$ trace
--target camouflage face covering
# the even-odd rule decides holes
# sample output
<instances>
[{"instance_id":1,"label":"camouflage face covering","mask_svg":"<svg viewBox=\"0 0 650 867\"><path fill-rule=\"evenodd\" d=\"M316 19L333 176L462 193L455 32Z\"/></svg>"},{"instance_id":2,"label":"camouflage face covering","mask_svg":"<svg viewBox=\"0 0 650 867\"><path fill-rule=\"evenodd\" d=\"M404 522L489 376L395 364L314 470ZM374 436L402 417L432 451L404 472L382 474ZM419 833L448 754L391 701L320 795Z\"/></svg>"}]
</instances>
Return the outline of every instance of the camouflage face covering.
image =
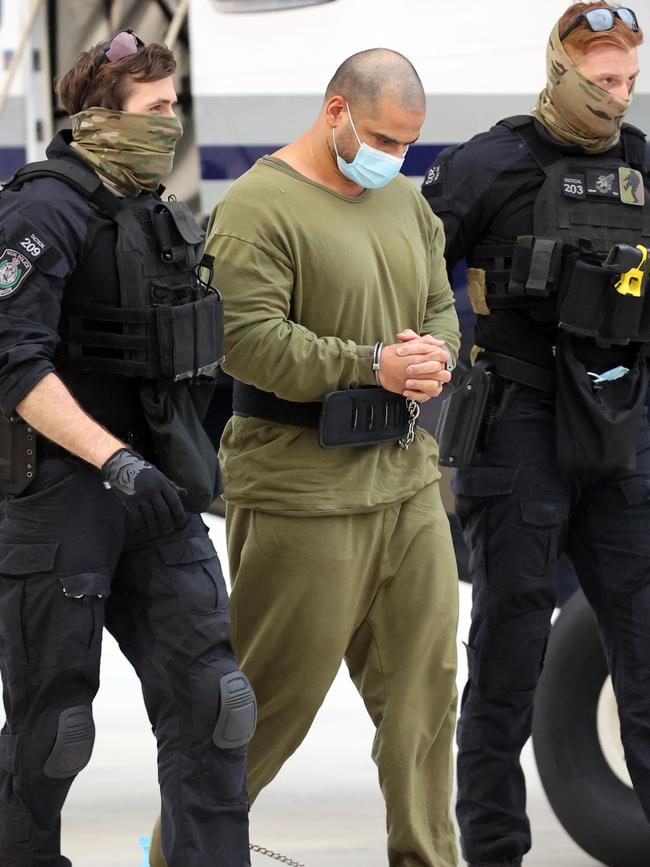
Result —
<instances>
[{"instance_id":1,"label":"camouflage face covering","mask_svg":"<svg viewBox=\"0 0 650 867\"><path fill-rule=\"evenodd\" d=\"M595 154L604 152L616 145L620 137L620 130L624 116L631 103L631 99L623 100L599 87L584 76L569 56L559 38L559 31L557 23L549 39L547 51L547 85L540 96L531 113L542 123L556 140L580 145L585 152Z\"/></svg>"},{"instance_id":2,"label":"camouflage face covering","mask_svg":"<svg viewBox=\"0 0 650 867\"><path fill-rule=\"evenodd\" d=\"M182 134L182 126L179 118L110 110L103 108L91 108L78 113L72 117L73 148L92 166L110 189L124 196L135 196L146 190L155 190L172 169L176 141Z\"/></svg>"}]
</instances>

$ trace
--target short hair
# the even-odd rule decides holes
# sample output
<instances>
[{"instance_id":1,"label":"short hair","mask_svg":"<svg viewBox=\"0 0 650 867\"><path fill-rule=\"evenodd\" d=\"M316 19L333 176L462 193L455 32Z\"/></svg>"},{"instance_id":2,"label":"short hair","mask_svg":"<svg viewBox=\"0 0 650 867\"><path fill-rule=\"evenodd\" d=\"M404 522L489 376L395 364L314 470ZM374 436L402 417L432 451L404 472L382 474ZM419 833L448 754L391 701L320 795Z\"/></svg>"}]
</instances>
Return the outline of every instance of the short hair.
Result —
<instances>
[{"instance_id":1,"label":"short hair","mask_svg":"<svg viewBox=\"0 0 650 867\"><path fill-rule=\"evenodd\" d=\"M94 106L115 110L121 110L129 96L134 82L148 82L161 80L173 74L176 68L176 62L173 54L165 45L154 43L141 47L135 52L115 61L105 60L98 69L94 70L95 61L105 49L107 42L102 42L79 55L74 64L61 78L57 86L59 97L64 108L69 115L73 115L86 108ZM92 83L84 97L89 77L92 77Z\"/></svg>"},{"instance_id":2,"label":"short hair","mask_svg":"<svg viewBox=\"0 0 650 867\"><path fill-rule=\"evenodd\" d=\"M405 57L397 52L383 48L374 48L357 53L346 59L337 69L326 90L325 99L338 95L355 104L362 103L373 109L382 98L389 97L406 109L415 112L425 111L426 99L423 86L419 76L412 63Z\"/></svg>"},{"instance_id":3,"label":"short hair","mask_svg":"<svg viewBox=\"0 0 650 867\"><path fill-rule=\"evenodd\" d=\"M610 44L622 50L629 50L638 46L643 42L643 34L641 30L636 32L617 16L612 30L596 32L591 30L587 22L583 20L578 27L569 34L563 43L569 54L586 55L594 45ZM620 7L619 3L597 2L576 2L569 7L559 20L558 27L560 35L576 21L580 15L591 10L604 8L615 9Z\"/></svg>"}]
</instances>

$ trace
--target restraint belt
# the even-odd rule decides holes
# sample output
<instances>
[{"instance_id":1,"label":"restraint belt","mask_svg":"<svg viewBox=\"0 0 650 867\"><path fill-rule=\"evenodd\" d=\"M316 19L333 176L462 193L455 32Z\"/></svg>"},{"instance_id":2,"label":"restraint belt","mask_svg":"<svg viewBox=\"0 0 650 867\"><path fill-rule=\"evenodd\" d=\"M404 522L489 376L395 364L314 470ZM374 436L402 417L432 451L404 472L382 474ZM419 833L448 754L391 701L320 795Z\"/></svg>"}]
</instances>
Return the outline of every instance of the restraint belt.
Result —
<instances>
[{"instance_id":1,"label":"restraint belt","mask_svg":"<svg viewBox=\"0 0 650 867\"><path fill-rule=\"evenodd\" d=\"M327 394L322 402L299 403L283 400L275 395L235 380L233 392L233 411L236 416L252 417L281 424L292 425L319 430L319 443L323 448L364 446L399 440L415 428L416 413L414 417L405 398L376 387L345 389Z\"/></svg>"},{"instance_id":2,"label":"restraint belt","mask_svg":"<svg viewBox=\"0 0 650 867\"><path fill-rule=\"evenodd\" d=\"M272 422L308 428L317 429L322 409L322 402L301 403L284 400L269 392L264 391L239 381L235 379L233 387L233 412L235 416L253 417Z\"/></svg>"}]
</instances>

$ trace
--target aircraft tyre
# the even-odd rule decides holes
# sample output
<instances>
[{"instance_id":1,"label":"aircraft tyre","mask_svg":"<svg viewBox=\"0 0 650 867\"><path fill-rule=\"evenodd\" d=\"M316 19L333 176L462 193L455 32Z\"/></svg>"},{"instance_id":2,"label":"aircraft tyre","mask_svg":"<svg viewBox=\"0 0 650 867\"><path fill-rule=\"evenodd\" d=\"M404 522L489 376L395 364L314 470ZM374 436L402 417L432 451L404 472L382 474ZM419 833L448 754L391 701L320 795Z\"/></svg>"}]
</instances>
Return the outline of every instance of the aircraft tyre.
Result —
<instances>
[{"instance_id":1,"label":"aircraft tyre","mask_svg":"<svg viewBox=\"0 0 650 867\"><path fill-rule=\"evenodd\" d=\"M633 789L622 780L627 773L623 763L620 768L615 764L617 757L610 744L620 737L617 718L611 711L607 719L614 718L616 731L608 736L603 730L603 703L613 699L605 657L594 616L582 592L578 591L565 604L552 629L543 673L536 692L533 722L533 744L538 769L546 795L559 821L575 842L591 856L609 867L647 867L650 850L650 828Z\"/></svg>"}]
</instances>

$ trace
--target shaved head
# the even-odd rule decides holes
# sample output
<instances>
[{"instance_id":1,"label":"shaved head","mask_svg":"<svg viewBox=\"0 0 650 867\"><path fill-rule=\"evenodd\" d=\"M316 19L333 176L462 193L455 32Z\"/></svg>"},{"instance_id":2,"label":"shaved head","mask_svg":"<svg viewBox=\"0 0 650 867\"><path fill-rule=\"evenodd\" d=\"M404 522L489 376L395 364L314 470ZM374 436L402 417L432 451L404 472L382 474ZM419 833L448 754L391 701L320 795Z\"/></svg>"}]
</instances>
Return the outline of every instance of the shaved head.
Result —
<instances>
[{"instance_id":1,"label":"shaved head","mask_svg":"<svg viewBox=\"0 0 650 867\"><path fill-rule=\"evenodd\" d=\"M422 83L414 67L406 57L392 50L380 48L359 52L346 59L336 71L326 90L325 101L334 96L341 96L356 106L362 105L370 114L382 99L388 98L410 112L425 112L426 101Z\"/></svg>"}]
</instances>

